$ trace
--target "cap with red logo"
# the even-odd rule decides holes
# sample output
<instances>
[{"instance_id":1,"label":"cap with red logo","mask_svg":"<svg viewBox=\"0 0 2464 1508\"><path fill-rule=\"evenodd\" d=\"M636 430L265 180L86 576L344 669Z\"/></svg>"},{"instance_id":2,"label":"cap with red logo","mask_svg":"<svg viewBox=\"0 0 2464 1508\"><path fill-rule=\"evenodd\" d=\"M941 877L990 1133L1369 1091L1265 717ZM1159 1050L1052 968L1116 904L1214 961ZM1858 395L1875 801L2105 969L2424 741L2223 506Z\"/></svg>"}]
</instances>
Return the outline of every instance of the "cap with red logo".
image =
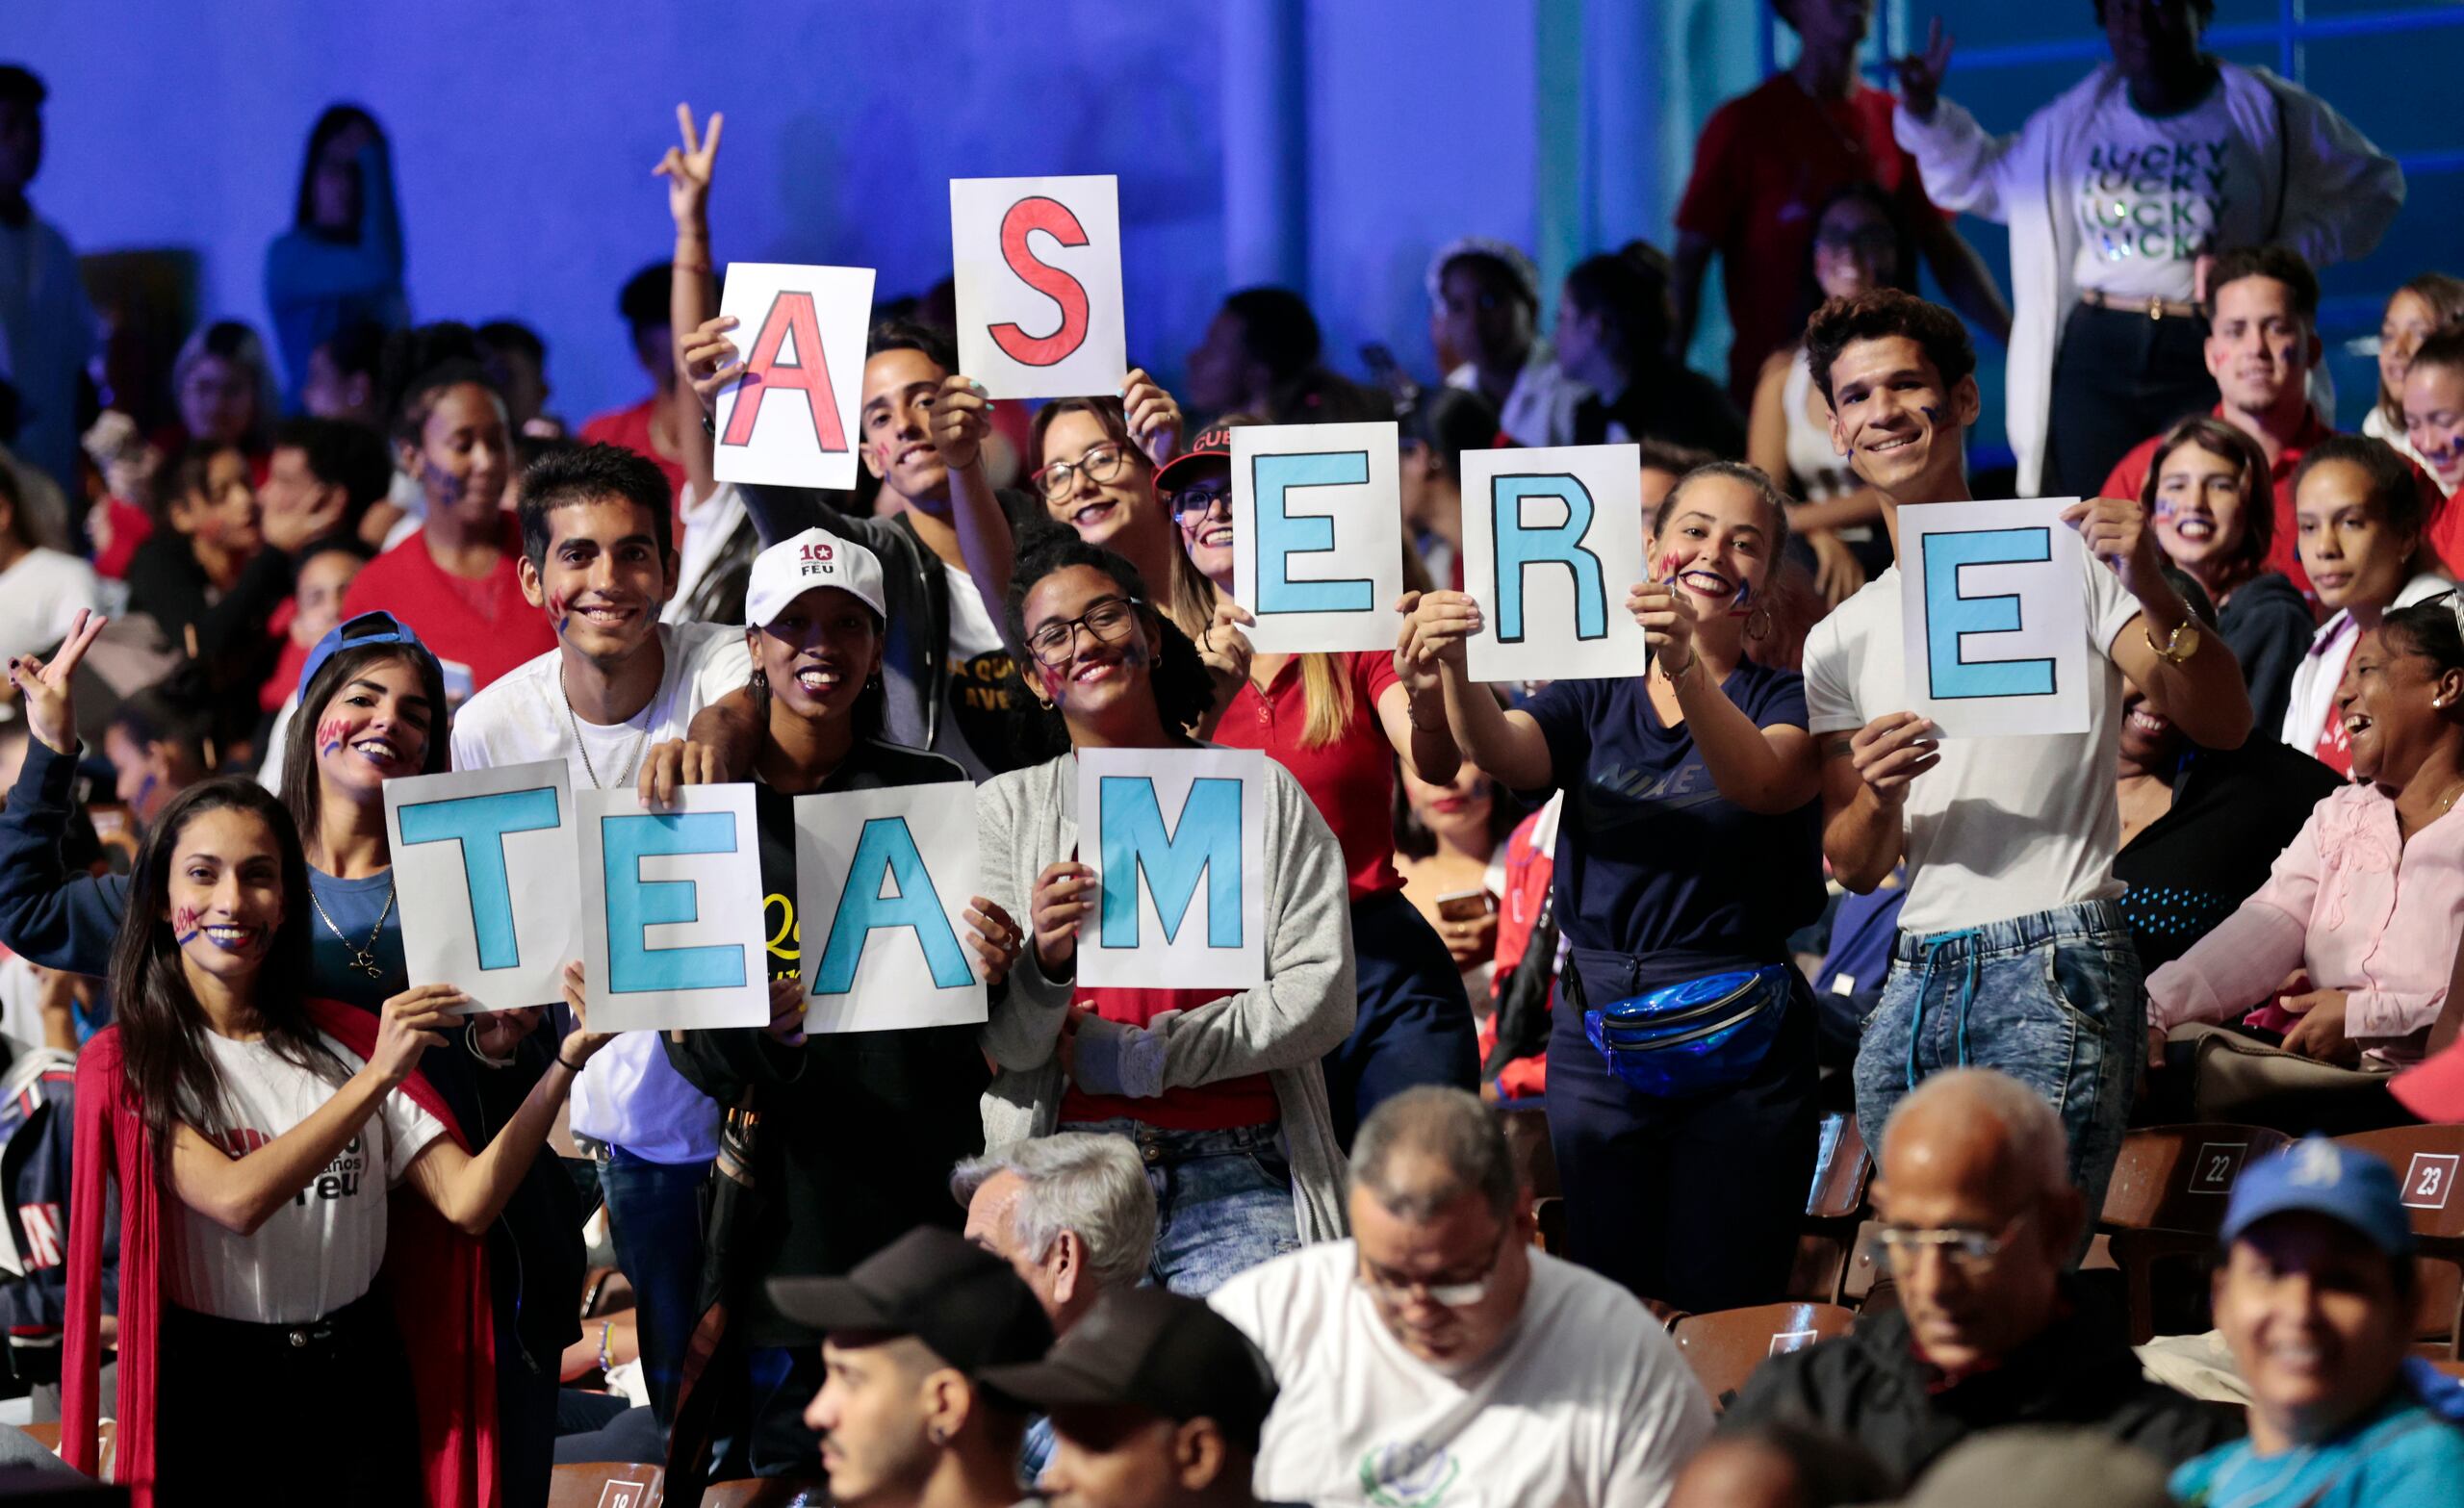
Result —
<instances>
[{"instance_id":1,"label":"cap with red logo","mask_svg":"<svg viewBox=\"0 0 2464 1508\"><path fill-rule=\"evenodd\" d=\"M1228 474L1231 447L1231 427L1219 425L1200 432L1188 450L1160 469L1155 476L1158 492L1167 495L1199 476L1209 474ZM1210 472L1210 463L1221 471Z\"/></svg>"},{"instance_id":2,"label":"cap with red logo","mask_svg":"<svg viewBox=\"0 0 2464 1508\"><path fill-rule=\"evenodd\" d=\"M814 588L829 587L849 591L886 619L886 615L882 571L877 557L868 549L816 526L761 550L751 567L746 595L747 626L765 627L799 596Z\"/></svg>"}]
</instances>

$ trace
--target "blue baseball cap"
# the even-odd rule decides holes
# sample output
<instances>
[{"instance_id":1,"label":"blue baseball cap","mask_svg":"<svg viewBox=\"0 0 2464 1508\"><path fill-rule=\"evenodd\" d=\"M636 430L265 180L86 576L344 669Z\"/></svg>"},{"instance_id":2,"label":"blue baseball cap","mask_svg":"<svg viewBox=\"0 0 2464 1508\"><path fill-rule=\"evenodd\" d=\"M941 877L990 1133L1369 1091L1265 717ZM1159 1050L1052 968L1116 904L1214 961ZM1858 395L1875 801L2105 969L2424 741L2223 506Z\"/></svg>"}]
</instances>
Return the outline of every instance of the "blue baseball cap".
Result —
<instances>
[{"instance_id":1,"label":"blue baseball cap","mask_svg":"<svg viewBox=\"0 0 2464 1508\"><path fill-rule=\"evenodd\" d=\"M298 688L303 694L326 660L343 649L391 645L406 647L434 665L435 657L408 626L385 611L372 611L348 619L324 635L309 652L302 669Z\"/></svg>"},{"instance_id":2,"label":"blue baseball cap","mask_svg":"<svg viewBox=\"0 0 2464 1508\"><path fill-rule=\"evenodd\" d=\"M2416 1244L2394 1170L2382 1160L2314 1135L2247 1168L2233 1186L2220 1234L2227 1246L2261 1220L2285 1213L2314 1213L2348 1226L2390 1257L2410 1257Z\"/></svg>"}]
</instances>

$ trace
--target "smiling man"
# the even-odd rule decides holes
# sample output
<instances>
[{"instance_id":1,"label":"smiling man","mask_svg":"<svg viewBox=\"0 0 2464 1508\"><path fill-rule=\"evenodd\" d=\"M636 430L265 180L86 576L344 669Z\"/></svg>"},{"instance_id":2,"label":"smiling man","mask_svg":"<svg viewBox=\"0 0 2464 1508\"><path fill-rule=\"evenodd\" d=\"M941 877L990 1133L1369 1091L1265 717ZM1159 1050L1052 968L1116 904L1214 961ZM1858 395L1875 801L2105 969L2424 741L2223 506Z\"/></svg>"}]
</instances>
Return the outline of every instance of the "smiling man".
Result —
<instances>
[{"instance_id":1,"label":"smiling man","mask_svg":"<svg viewBox=\"0 0 2464 1508\"><path fill-rule=\"evenodd\" d=\"M2143 1378L2120 1306L2063 1270L2087 1219L2085 1204L2065 1170L2059 1119L2029 1087L1999 1072L1971 1069L1941 1074L1905 1100L1885 1131L1874 1198L1901 1308L1862 1321L1854 1333L1774 1358L1759 1367L1721 1422L1731 1432L1778 1421L1813 1426L1852 1440L1907 1480L1973 1433L2019 1424L2090 1427L2173 1466L2235 1434L2229 1411L2197 1402Z\"/></svg>"},{"instance_id":2,"label":"smiling man","mask_svg":"<svg viewBox=\"0 0 2464 1508\"><path fill-rule=\"evenodd\" d=\"M1263 1434L1254 1486L1272 1501L1404 1505L1476 1502L1498 1508L1655 1508L1665 1500L1680 1467L1709 1431L1708 1404L1661 1325L1621 1286L1533 1248L1533 1214L1494 1113L1465 1090L1423 1086L1384 1100L1361 1127L1351 1159L1350 1240L1319 1243L1234 1277L1210 1301L1264 1350L1283 1390Z\"/></svg>"},{"instance_id":3,"label":"smiling man","mask_svg":"<svg viewBox=\"0 0 2464 1508\"><path fill-rule=\"evenodd\" d=\"M702 706L747 684L751 663L741 628L716 625L661 626L658 612L675 588L677 568L668 483L652 462L620 447L601 444L550 453L524 473L519 517L525 555L516 568L525 597L547 614L558 645L482 689L454 718L451 742L455 770L562 759L577 789L632 789L646 750L681 735ZM665 1426L697 1306L701 1261L699 1192L718 1146L719 1110L671 1067L654 1033L629 1033L597 1055L574 1090L570 1122L576 1138L597 1161L620 1264L637 1294L653 1406Z\"/></svg>"},{"instance_id":4,"label":"smiling man","mask_svg":"<svg viewBox=\"0 0 2464 1508\"><path fill-rule=\"evenodd\" d=\"M1938 1069L1972 1065L2003 1068L2063 1110L2073 1179L2096 1208L2116 1159L2143 1043L2145 992L2112 872L2119 832L2116 779L2124 676L2198 746L2232 750L2249 733L2251 707L2231 650L2201 631L2164 573L2165 562L2137 501L2100 498L2073 504L2064 516L2086 543L2080 588L2091 636L2089 730L2077 734L1944 741L1907 706L1900 569L1888 569L1814 628L1803 656L1810 729L1821 752L1826 856L1848 890L1871 893L1905 860L1909 888L1883 999L1864 1024L1855 1074L1860 1123L1883 1126L1898 1099ZM1950 311L1893 290L1830 302L1808 323L1807 349L1814 381L1833 407L1834 446L1880 495L1895 552L1902 506L1968 501L1962 440L1980 409L1972 347Z\"/></svg>"}]
</instances>

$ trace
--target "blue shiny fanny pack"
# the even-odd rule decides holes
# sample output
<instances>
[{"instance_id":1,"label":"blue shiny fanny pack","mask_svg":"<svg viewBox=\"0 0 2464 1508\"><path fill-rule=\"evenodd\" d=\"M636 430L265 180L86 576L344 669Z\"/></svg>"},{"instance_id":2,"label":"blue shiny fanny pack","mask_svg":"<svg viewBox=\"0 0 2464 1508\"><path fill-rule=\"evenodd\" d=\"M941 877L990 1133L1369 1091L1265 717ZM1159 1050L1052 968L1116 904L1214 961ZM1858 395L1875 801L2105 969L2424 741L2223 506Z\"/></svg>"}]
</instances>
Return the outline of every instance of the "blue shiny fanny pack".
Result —
<instances>
[{"instance_id":1,"label":"blue shiny fanny pack","mask_svg":"<svg viewBox=\"0 0 2464 1508\"><path fill-rule=\"evenodd\" d=\"M1681 1098L1731 1086L1751 1075L1771 1048L1788 1007L1794 983L1789 965L1773 963L1757 970L1726 972L1674 984L1583 1011L1584 1033L1616 1077L1637 1091L1656 1097Z\"/></svg>"}]
</instances>

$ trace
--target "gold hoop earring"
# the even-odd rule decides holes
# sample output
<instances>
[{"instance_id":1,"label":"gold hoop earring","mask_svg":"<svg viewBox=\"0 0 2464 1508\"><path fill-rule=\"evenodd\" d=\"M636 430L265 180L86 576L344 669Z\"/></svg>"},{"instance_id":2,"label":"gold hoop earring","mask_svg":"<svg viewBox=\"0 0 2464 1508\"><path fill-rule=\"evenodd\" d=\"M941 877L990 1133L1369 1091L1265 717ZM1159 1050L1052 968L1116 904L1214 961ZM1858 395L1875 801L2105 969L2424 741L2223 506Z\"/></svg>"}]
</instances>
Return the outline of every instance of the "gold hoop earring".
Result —
<instances>
[{"instance_id":1,"label":"gold hoop earring","mask_svg":"<svg viewBox=\"0 0 2464 1508\"><path fill-rule=\"evenodd\" d=\"M1758 604L1748 615L1744 631L1747 638L1753 642L1759 643L1769 638L1773 631L1773 620L1767 604Z\"/></svg>"}]
</instances>

